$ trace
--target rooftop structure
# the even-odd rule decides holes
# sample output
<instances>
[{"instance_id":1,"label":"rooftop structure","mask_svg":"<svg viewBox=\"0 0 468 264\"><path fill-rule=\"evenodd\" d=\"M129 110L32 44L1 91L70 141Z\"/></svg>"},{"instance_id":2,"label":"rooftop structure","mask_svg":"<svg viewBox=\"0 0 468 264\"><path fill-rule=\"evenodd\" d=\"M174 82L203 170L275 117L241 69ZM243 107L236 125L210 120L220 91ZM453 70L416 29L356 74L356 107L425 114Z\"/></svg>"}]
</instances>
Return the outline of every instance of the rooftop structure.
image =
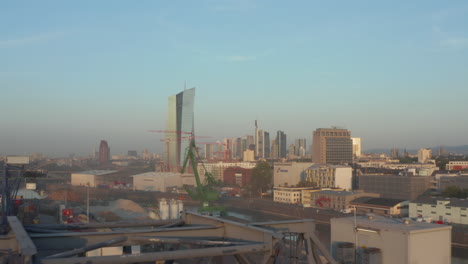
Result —
<instances>
[{"instance_id":1,"label":"rooftop structure","mask_svg":"<svg viewBox=\"0 0 468 264\"><path fill-rule=\"evenodd\" d=\"M357 249L357 255L358 263L381 263L385 264L404 263L447 264L451 263L451 226L425 223L421 223L407 219L403 220L399 219L377 216L371 214L367 216L362 216L342 218L335 218L331 219L331 233L332 253L339 263L354 263L355 255L354 253Z\"/></svg>"}]
</instances>

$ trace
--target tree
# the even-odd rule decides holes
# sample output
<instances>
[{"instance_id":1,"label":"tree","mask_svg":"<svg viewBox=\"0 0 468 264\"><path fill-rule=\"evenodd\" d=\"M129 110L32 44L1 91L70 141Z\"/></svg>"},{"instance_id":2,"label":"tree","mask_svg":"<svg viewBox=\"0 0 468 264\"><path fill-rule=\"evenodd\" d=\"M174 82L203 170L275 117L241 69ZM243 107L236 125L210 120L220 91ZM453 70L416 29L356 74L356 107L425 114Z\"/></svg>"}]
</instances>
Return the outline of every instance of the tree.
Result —
<instances>
[{"instance_id":1,"label":"tree","mask_svg":"<svg viewBox=\"0 0 468 264\"><path fill-rule=\"evenodd\" d=\"M270 188L271 188L272 180L272 169L268 163L264 161L261 161L253 168L252 173L252 177L249 186L250 191L254 194L262 195L262 193Z\"/></svg>"},{"instance_id":2,"label":"tree","mask_svg":"<svg viewBox=\"0 0 468 264\"><path fill-rule=\"evenodd\" d=\"M463 189L457 186L449 186L447 187L446 187L442 194L443 196L447 197L462 198L464 199L468 197L468 189Z\"/></svg>"},{"instance_id":3,"label":"tree","mask_svg":"<svg viewBox=\"0 0 468 264\"><path fill-rule=\"evenodd\" d=\"M303 180L304 181L300 181L297 185L297 187L315 187L317 186L313 183L312 182Z\"/></svg>"}]
</instances>

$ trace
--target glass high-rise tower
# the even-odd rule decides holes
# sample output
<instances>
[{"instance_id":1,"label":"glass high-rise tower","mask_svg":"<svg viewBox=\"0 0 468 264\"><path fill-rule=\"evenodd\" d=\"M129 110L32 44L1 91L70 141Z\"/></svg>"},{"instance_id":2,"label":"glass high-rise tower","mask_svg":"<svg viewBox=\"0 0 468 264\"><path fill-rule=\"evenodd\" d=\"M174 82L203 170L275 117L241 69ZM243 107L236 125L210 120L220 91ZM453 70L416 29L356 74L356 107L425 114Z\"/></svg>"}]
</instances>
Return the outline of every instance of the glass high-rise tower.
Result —
<instances>
[{"instance_id":1,"label":"glass high-rise tower","mask_svg":"<svg viewBox=\"0 0 468 264\"><path fill-rule=\"evenodd\" d=\"M186 149L189 145L189 133L194 132L194 108L195 88L191 88L172 96L169 96L168 101L168 110L166 130L167 130L166 136L169 146L167 156L168 154L169 165L172 170L177 169L184 161Z\"/></svg>"}]
</instances>

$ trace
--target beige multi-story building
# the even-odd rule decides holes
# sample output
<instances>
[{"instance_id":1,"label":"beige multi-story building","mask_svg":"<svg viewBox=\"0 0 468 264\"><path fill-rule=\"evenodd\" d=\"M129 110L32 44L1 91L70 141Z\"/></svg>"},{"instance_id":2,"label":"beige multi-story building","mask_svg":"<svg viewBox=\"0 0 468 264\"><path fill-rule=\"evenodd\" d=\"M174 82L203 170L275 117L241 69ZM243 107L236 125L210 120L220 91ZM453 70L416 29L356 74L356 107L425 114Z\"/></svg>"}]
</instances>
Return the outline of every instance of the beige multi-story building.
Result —
<instances>
[{"instance_id":1,"label":"beige multi-story building","mask_svg":"<svg viewBox=\"0 0 468 264\"><path fill-rule=\"evenodd\" d=\"M428 148L420 148L418 152L418 162L421 163L426 163L431 159L432 155L432 149Z\"/></svg>"},{"instance_id":2,"label":"beige multi-story building","mask_svg":"<svg viewBox=\"0 0 468 264\"><path fill-rule=\"evenodd\" d=\"M291 204L302 204L302 201L303 193L312 190L314 190L314 188L307 187L301 188L279 187L274 187L273 192L273 198L275 202Z\"/></svg>"},{"instance_id":3,"label":"beige multi-story building","mask_svg":"<svg viewBox=\"0 0 468 264\"><path fill-rule=\"evenodd\" d=\"M311 207L311 198L313 193L318 192L324 190L319 188L309 187L273 187L273 199L275 202L291 204L298 204L302 205L306 207ZM333 189L333 191L343 191L343 189ZM326 190L331 190L330 188Z\"/></svg>"},{"instance_id":4,"label":"beige multi-story building","mask_svg":"<svg viewBox=\"0 0 468 264\"><path fill-rule=\"evenodd\" d=\"M351 132L345 129L331 128L320 128L313 132L312 157L312 161L315 163L320 163L324 164L329 163L333 164L352 163L353 159L353 143L351 137Z\"/></svg>"},{"instance_id":5,"label":"beige multi-story building","mask_svg":"<svg viewBox=\"0 0 468 264\"><path fill-rule=\"evenodd\" d=\"M274 186L282 186L284 187L297 185L302 179L305 179L305 173L306 169L307 169L313 165L313 163L307 162L274 162L273 182Z\"/></svg>"},{"instance_id":6,"label":"beige multi-story building","mask_svg":"<svg viewBox=\"0 0 468 264\"><path fill-rule=\"evenodd\" d=\"M346 190L352 190L352 169L350 166L338 165L316 164L308 168L305 172L305 181L311 183L313 187L322 188L342 188Z\"/></svg>"},{"instance_id":7,"label":"beige multi-story building","mask_svg":"<svg viewBox=\"0 0 468 264\"><path fill-rule=\"evenodd\" d=\"M250 162L255 160L254 153L254 151L249 149L248 149L243 152L243 161L246 162Z\"/></svg>"}]
</instances>

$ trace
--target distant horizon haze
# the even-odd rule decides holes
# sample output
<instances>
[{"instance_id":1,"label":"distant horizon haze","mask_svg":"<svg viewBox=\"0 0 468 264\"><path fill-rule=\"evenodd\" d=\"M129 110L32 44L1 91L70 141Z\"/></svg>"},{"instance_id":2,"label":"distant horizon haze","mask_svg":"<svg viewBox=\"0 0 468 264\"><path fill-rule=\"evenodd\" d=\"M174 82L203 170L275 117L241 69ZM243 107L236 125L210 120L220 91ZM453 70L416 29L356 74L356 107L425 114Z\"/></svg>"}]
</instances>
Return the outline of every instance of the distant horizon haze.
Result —
<instances>
[{"instance_id":1,"label":"distant horizon haze","mask_svg":"<svg viewBox=\"0 0 468 264\"><path fill-rule=\"evenodd\" d=\"M148 133L153 129L165 129L169 96L191 87L197 87L194 106L195 132L201 136L212 136L213 140L254 134L254 121L258 119L258 126L274 135L279 130L286 132L288 145L298 138L307 138L307 149L312 143L312 130L334 126L343 127L351 131L353 137L362 137L362 150L394 147L412 149L437 146L468 145L468 29L468 2L460 0L448 1L428 1L424 0L383 2L371 1L315 1L275 2L258 0L173 2L145 1L86 1L74 2L46 0L32 2L10 1L3 4L0 10L0 98L0 155L21 155L35 152L58 156L91 154L103 139L109 143L112 154L124 154L129 150L164 153L163 134Z\"/></svg>"}]
</instances>

